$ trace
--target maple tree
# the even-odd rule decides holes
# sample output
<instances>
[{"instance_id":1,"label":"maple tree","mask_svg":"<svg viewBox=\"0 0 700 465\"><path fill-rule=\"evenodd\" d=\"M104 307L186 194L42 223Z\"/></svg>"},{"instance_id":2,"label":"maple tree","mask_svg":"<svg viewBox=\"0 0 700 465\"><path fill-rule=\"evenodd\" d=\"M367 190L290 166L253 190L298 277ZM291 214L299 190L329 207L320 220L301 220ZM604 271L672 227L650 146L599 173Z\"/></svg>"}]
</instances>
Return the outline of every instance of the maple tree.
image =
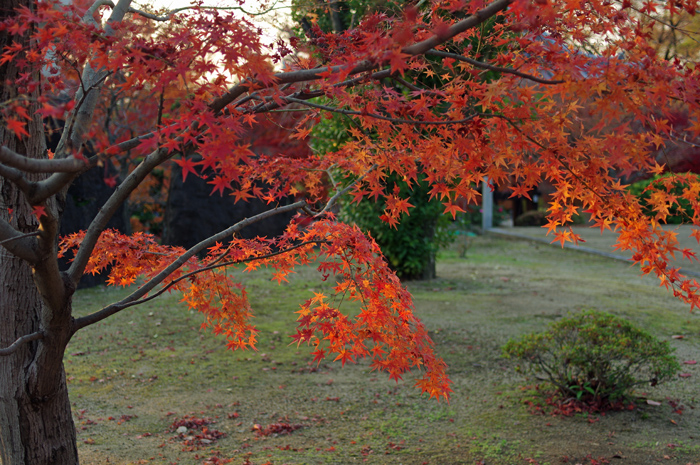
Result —
<instances>
[{"instance_id":1,"label":"maple tree","mask_svg":"<svg viewBox=\"0 0 700 465\"><path fill-rule=\"evenodd\" d=\"M343 33L325 32L311 24L316 36L304 53L292 53L302 42L263 44L260 32L247 20L226 10L196 6L176 12L141 11L128 0L65 4L49 1L3 0L0 28L0 188L3 202L0 212L0 279L4 284L0 302L0 454L4 465L79 462L62 360L66 345L76 332L171 290L181 291L184 303L206 315L206 326L226 338L231 349L255 348L256 335L245 287L224 271L227 267L270 268L273 280L281 282L300 265L317 262L322 279L334 279L334 295L315 294L301 304L294 343L311 345L317 361L327 356L344 364L364 358L397 381L411 368L422 369L416 387L439 400L451 392L444 362L434 354L427 330L413 314L410 295L387 266L375 243L353 226L338 222L330 211L341 196L387 198L384 220L397 222L410 207L385 186L390 174L413 184L422 176L453 218L465 201L478 201L477 185L486 175L493 184L510 185L513 196L525 195L546 178L556 189L549 207L547 228L557 242L581 240L567 226L574 215L584 209L598 228L614 228L619 234L617 248L634 250L634 261L693 308L700 302L699 285L667 264L676 252L695 260L693 250L679 250L675 232L661 228L671 205L684 198L691 206L693 224L700 226L700 182L688 176L680 195L668 181L665 195L654 194L648 204L657 214L650 220L618 179L633 171L663 172L650 153L672 137L694 143L700 134L700 78L698 68L680 57L664 61L653 46L653 18L696 13L697 1L684 0L665 3L600 0L493 0L437 0L399 9L396 15L374 13ZM206 176L214 193L265 200L271 210L239 222L187 250L161 245L149 234L124 235L104 229L107 221L152 172L172 160L186 176ZM354 121L345 144L328 153L253 153L244 138L248 131L279 110L299 112L291 139L305 140L315 122L329 113L343 114ZM128 169L87 230L61 239L57 234L66 188L88 168L119 159ZM129 297L83 316L74 317L71 299L81 275L108 269L112 285L135 285ZM242 240L236 233L257 220L292 211L300 212L279 238ZM45 150L52 117L64 121L56 150ZM681 106L688 116L684 128L674 128L668 117ZM579 116L584 103L600 122L584 129ZM74 259L67 270L59 270L57 258L72 251ZM356 301L360 311L342 312L341 301ZM495 56L483 57L482 45L499 51ZM277 202L290 195L296 202L278 208ZM484 28L485 21L499 17L493 28ZM678 33L692 39L694 32L678 29ZM111 95L124 105L108 104Z\"/></svg>"}]
</instances>

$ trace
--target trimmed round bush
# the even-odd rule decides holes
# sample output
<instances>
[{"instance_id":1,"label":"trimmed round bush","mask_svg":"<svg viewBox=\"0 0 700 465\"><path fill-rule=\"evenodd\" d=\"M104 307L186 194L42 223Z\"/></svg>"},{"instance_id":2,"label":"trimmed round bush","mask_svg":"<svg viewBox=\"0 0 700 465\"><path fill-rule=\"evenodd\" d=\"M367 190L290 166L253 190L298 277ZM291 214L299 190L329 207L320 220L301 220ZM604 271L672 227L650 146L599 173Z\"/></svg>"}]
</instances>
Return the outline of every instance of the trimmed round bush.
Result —
<instances>
[{"instance_id":1,"label":"trimmed round bush","mask_svg":"<svg viewBox=\"0 0 700 465\"><path fill-rule=\"evenodd\" d=\"M517 340L510 340L503 348L504 357L523 360L527 370L544 376L563 396L585 402L612 404L630 397L632 389L637 385L648 384L654 386L673 377L680 367L668 342L661 342L646 332L633 326L630 322L605 312L585 311L551 324L548 330L542 333L526 335Z\"/></svg>"}]
</instances>

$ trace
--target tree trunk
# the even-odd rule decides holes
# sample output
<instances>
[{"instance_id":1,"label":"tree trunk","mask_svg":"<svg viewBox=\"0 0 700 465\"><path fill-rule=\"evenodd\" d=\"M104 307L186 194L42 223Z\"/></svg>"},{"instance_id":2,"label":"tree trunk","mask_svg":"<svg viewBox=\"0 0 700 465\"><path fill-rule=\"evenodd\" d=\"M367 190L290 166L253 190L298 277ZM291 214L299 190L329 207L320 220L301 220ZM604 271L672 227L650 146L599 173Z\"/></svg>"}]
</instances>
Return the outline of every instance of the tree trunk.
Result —
<instances>
[{"instance_id":1,"label":"tree trunk","mask_svg":"<svg viewBox=\"0 0 700 465\"><path fill-rule=\"evenodd\" d=\"M25 344L12 354L0 357L0 464L5 465L36 465L40 464L73 465L78 463L75 427L72 418L64 370L61 362L63 347L50 347L53 338ZM20 337L39 330L43 302L34 284L29 266L21 260L10 256L5 250L0 255L0 280L3 284L0 305L0 347L5 348ZM58 365L47 370L41 367L37 376L33 376L39 358ZM48 358L41 352L48 352Z\"/></svg>"},{"instance_id":2,"label":"tree trunk","mask_svg":"<svg viewBox=\"0 0 700 465\"><path fill-rule=\"evenodd\" d=\"M5 349L23 336L41 333L43 338L20 345L14 352L0 354L0 464L5 465L74 465L78 463L75 426L73 422L62 360L65 348L73 332L71 313L71 297L75 287L60 276L55 256L56 237L44 228L42 232L43 248L38 261L32 266L0 246L0 349ZM39 223L24 195L15 184L0 176L0 216L22 233L37 232ZM0 124L0 144L28 157L39 158L47 156L43 123L37 115L27 125L28 137L20 139ZM0 66L0 103L11 101L19 96L14 84L20 72L12 61ZM4 20L19 6L34 8L32 0L0 0L0 14ZM49 229L57 229L59 210L55 199L50 199L44 206L54 220ZM22 38L10 36L4 30L0 35L0 50L13 41L21 42ZM35 114L36 108L27 108L30 114ZM38 80L39 70L32 70Z\"/></svg>"}]
</instances>

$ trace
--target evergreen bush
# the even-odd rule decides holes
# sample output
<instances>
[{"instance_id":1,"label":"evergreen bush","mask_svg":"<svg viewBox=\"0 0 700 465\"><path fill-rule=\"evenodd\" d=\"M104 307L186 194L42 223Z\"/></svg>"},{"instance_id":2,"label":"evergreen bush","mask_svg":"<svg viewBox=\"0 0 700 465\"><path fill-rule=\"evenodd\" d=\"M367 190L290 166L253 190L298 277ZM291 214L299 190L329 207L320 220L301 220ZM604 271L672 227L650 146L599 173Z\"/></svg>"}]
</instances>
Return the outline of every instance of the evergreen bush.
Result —
<instances>
[{"instance_id":1,"label":"evergreen bush","mask_svg":"<svg viewBox=\"0 0 700 465\"><path fill-rule=\"evenodd\" d=\"M595 311L585 311L580 314L563 319L551 325L546 332L526 335L517 340L511 340L503 347L504 357L521 359L525 363L527 370L543 375L564 397L572 397L580 401L607 405L627 399L635 386L643 384L655 385L673 377L680 367L668 342L661 342L646 332L635 327L629 322L607 313Z\"/></svg>"}]
</instances>

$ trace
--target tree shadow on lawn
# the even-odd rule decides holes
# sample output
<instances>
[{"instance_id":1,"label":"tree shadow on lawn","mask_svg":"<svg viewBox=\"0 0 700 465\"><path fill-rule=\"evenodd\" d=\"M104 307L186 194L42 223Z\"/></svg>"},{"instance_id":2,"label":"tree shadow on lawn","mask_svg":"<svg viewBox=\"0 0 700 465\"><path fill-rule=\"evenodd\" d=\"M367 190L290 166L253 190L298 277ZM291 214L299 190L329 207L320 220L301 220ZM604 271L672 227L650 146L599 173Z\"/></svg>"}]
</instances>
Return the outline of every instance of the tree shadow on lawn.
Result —
<instances>
[{"instance_id":1,"label":"tree shadow on lawn","mask_svg":"<svg viewBox=\"0 0 700 465\"><path fill-rule=\"evenodd\" d=\"M313 364L308 347L287 346L298 304L331 283L321 283L312 267L299 270L288 285L278 286L262 273L242 276L250 293L260 334L259 352L229 352L222 340L198 331L202 317L185 309L174 295L128 311L78 335L69 347L66 364L83 464L128 463L189 464L327 464L361 463L378 464L603 464L700 464L700 415L697 396L698 365L682 364L687 377L637 392L643 398L633 411L565 417L531 413L539 398L520 387L541 382L516 373L514 363L501 359L500 348L510 337L544 329L549 322L585 307L610 312L626 318L676 347L679 362L700 360L700 319L649 278L640 278L637 269L611 260L527 242L482 237L475 240L465 260L457 257L457 252L446 251L438 262L438 280L406 283L415 298L416 312L429 329L439 355L447 361L454 391L448 405L419 396L410 377L396 385L383 373L371 372L367 361L341 368L339 363ZM118 290L98 288L78 292L75 305L86 312L117 297Z\"/></svg>"}]
</instances>

